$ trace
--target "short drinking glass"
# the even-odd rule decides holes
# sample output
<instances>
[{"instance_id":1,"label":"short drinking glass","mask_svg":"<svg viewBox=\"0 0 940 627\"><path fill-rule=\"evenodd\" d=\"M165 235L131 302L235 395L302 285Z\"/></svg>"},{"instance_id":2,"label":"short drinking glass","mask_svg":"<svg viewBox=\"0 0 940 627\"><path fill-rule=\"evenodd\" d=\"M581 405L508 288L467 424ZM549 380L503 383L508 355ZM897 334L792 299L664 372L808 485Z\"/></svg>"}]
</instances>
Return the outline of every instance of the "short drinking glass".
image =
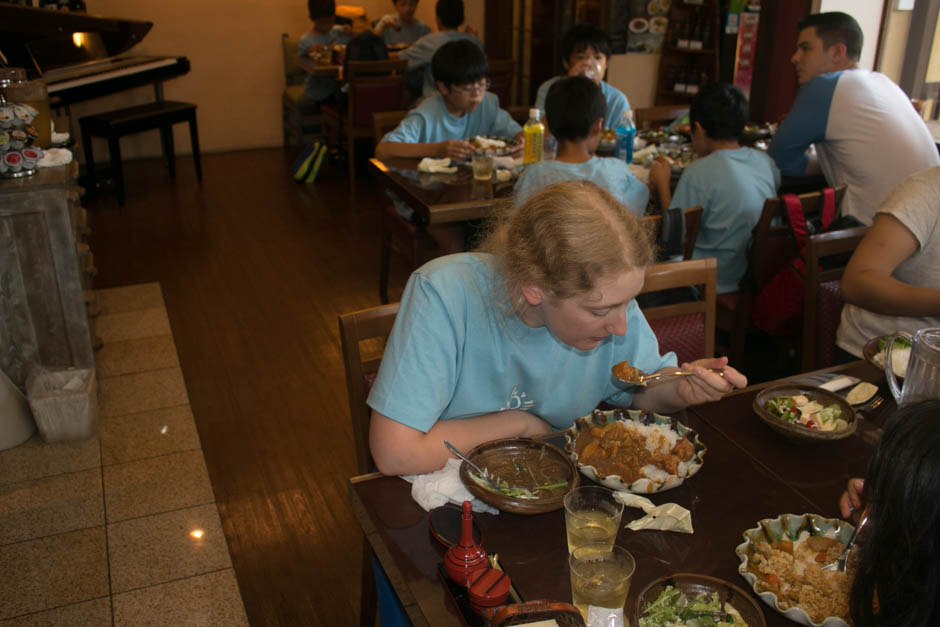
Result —
<instances>
[{"instance_id":1,"label":"short drinking glass","mask_svg":"<svg viewBox=\"0 0 940 627\"><path fill-rule=\"evenodd\" d=\"M493 156L484 152L478 151L473 153L471 163L474 179L479 180L491 180L493 172Z\"/></svg>"},{"instance_id":2,"label":"short drinking glass","mask_svg":"<svg viewBox=\"0 0 940 627\"><path fill-rule=\"evenodd\" d=\"M578 547L569 555L569 563L573 605L577 607L588 624L607 624L612 615L620 615L622 620L622 611L627 599L631 581L635 568L635 560L629 552L617 545L611 546L601 543L590 543Z\"/></svg>"},{"instance_id":3,"label":"short drinking glass","mask_svg":"<svg viewBox=\"0 0 940 627\"><path fill-rule=\"evenodd\" d=\"M564 499L567 540L569 553L582 544L593 543L602 543L608 546L613 545L617 535L624 507L622 503L614 499L612 490L597 486L583 486L567 493Z\"/></svg>"}]
</instances>

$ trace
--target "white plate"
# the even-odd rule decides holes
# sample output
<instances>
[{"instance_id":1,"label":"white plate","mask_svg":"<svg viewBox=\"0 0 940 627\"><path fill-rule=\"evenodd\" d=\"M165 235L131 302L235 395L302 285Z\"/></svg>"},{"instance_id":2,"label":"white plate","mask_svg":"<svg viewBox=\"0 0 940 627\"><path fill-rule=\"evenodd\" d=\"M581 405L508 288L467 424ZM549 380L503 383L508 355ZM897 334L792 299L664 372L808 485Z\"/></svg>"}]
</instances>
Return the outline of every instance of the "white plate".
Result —
<instances>
[{"instance_id":1,"label":"white plate","mask_svg":"<svg viewBox=\"0 0 940 627\"><path fill-rule=\"evenodd\" d=\"M737 546L735 552L741 562L737 570L749 584L756 595L766 604L793 621L809 627L849 627L843 619L836 617L828 617L822 622L814 622L802 608L796 606L785 609L781 607L776 594L765 589L756 575L747 569L748 561L754 550L754 544L761 541L778 540L784 537L794 541L801 531L806 530L812 535L823 535L828 529L835 529L835 536L843 543L848 542L854 530L854 526L845 521L827 518L814 514L782 514L776 518L759 520L758 526L743 532L744 542Z\"/></svg>"},{"instance_id":2,"label":"white plate","mask_svg":"<svg viewBox=\"0 0 940 627\"><path fill-rule=\"evenodd\" d=\"M640 494L646 494L664 491L680 486L686 479L697 473L703 464L703 459L707 449L695 431L671 417L635 410L618 410L608 411L595 410L591 415L578 418L573 426L566 430L566 444L565 449L583 474L589 478L611 489ZM682 462L678 475L670 475L665 480L642 478L628 484L623 481L619 475L599 476L597 470L594 466L583 464L579 461L573 446L581 429L604 425L615 421L630 421L641 424L656 424L670 427L681 437L686 437L694 446L694 456L687 462Z\"/></svg>"}]
</instances>

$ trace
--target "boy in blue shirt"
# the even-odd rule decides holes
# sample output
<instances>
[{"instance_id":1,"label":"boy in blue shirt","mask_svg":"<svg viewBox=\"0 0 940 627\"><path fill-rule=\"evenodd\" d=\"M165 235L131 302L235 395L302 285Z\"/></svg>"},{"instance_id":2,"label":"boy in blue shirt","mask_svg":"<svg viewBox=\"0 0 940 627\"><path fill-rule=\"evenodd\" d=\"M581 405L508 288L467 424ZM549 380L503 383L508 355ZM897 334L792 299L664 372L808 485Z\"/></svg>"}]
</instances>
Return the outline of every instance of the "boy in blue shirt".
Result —
<instances>
[{"instance_id":1,"label":"boy in blue shirt","mask_svg":"<svg viewBox=\"0 0 940 627\"><path fill-rule=\"evenodd\" d=\"M487 92L488 62L481 48L471 41L462 39L443 44L432 59L432 69L436 79L437 95L424 101L404 118L397 128L387 134L377 146L375 153L377 158L384 159L391 157L446 157L459 161L469 158L474 150L469 140L478 135L512 138L521 137L522 129L499 104L497 95Z\"/></svg>"},{"instance_id":2,"label":"boy in blue shirt","mask_svg":"<svg viewBox=\"0 0 940 627\"><path fill-rule=\"evenodd\" d=\"M417 97L431 98L438 94L433 69L432 60L437 50L446 43L461 39L467 39L479 45L474 32L468 26L463 32L459 30L464 21L464 7L463 0L438 0L435 9L438 32L426 34L400 53L398 59L408 59L409 87Z\"/></svg>"},{"instance_id":3,"label":"boy in blue shirt","mask_svg":"<svg viewBox=\"0 0 940 627\"><path fill-rule=\"evenodd\" d=\"M397 12L383 16L376 24L374 28L374 33L382 38L386 45L401 44L409 44L430 33L430 28L420 19L415 18L415 13L419 0L393 0Z\"/></svg>"},{"instance_id":4,"label":"boy in blue shirt","mask_svg":"<svg viewBox=\"0 0 940 627\"><path fill-rule=\"evenodd\" d=\"M335 2L331 1L308 0L308 13L313 25L310 31L301 36L298 47L298 53L301 58L307 58L326 52L332 44L345 45L351 38L350 28L335 25ZM339 85L337 80L332 77L324 77L308 76L305 83L305 94L307 98L319 104L329 101L337 92Z\"/></svg>"},{"instance_id":5,"label":"boy in blue shirt","mask_svg":"<svg viewBox=\"0 0 940 627\"><path fill-rule=\"evenodd\" d=\"M620 203L637 216L644 215L649 198L649 188L634 177L624 160L598 157L594 154L600 141L605 111L605 102L601 88L592 80L583 76L573 76L556 81L550 88L545 103L549 129L558 141L558 151L555 160L537 162L526 167L514 190L515 196L514 203L519 206L536 191L550 184L566 180L588 180L609 191Z\"/></svg>"},{"instance_id":6,"label":"boy in blue shirt","mask_svg":"<svg viewBox=\"0 0 940 627\"><path fill-rule=\"evenodd\" d=\"M621 122L624 110L630 109L629 102L623 93L603 80L606 73L610 52L610 43L606 33L591 24L580 24L573 27L565 34L561 43L562 65L568 76L583 75L595 81L602 90L606 105L606 112L603 125L603 129L614 129ZM553 84L563 77L557 76L544 82L537 91L535 106L541 111L545 112L545 103L548 91Z\"/></svg>"},{"instance_id":7,"label":"boy in blue shirt","mask_svg":"<svg viewBox=\"0 0 940 627\"><path fill-rule=\"evenodd\" d=\"M690 116L693 149L699 158L686 167L673 196L670 192L671 165L662 158L653 163L650 172L650 182L659 195L661 206L673 208L703 207L702 220L692 258L716 257L718 266L717 291L723 293L736 291L747 267L746 248L753 228L759 219L765 200L776 195L781 175L774 161L764 152L740 145L739 140L748 116L748 101L737 88L727 84L715 84L707 87L698 93L691 105Z\"/></svg>"}]
</instances>

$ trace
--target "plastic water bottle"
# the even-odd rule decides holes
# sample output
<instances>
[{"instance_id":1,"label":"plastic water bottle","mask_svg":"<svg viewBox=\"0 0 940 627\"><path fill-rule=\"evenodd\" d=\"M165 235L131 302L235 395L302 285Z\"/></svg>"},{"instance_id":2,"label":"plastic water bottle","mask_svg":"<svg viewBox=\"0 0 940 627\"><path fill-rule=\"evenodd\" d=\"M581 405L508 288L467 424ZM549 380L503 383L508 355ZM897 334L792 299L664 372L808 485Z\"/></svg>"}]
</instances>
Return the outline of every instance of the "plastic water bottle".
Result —
<instances>
[{"instance_id":1,"label":"plastic water bottle","mask_svg":"<svg viewBox=\"0 0 940 627\"><path fill-rule=\"evenodd\" d=\"M529 119L523 127L524 135L524 154L523 163L526 164L537 162L541 160L542 156L544 132L544 127L540 119L540 112L538 108L531 108L529 111Z\"/></svg>"},{"instance_id":2,"label":"plastic water bottle","mask_svg":"<svg viewBox=\"0 0 940 627\"><path fill-rule=\"evenodd\" d=\"M633 154L634 138L636 133L636 129L633 121L632 110L628 109L623 111L621 122L616 129L616 139L615 158L622 159L627 163L632 163L633 159Z\"/></svg>"}]
</instances>

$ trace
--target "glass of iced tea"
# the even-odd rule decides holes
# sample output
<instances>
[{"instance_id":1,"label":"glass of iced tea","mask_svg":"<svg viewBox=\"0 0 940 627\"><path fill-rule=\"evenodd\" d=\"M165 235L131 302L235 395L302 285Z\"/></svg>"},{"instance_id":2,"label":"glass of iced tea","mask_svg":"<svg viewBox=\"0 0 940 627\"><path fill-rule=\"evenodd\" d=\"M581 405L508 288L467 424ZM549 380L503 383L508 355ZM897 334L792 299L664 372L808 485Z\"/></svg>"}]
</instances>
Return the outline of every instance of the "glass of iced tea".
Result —
<instances>
[{"instance_id":1,"label":"glass of iced tea","mask_svg":"<svg viewBox=\"0 0 940 627\"><path fill-rule=\"evenodd\" d=\"M473 152L471 164L474 180L485 181L491 180L494 166L492 155L480 150Z\"/></svg>"},{"instance_id":2,"label":"glass of iced tea","mask_svg":"<svg viewBox=\"0 0 940 627\"><path fill-rule=\"evenodd\" d=\"M579 546L569 555L569 562L573 604L578 608L587 624L608 624L611 618L619 615L621 622L623 609L626 602L635 565L635 561L632 555L622 547L603 543L591 543Z\"/></svg>"},{"instance_id":3,"label":"glass of iced tea","mask_svg":"<svg viewBox=\"0 0 940 627\"><path fill-rule=\"evenodd\" d=\"M614 499L612 490L597 486L583 486L567 493L564 500L567 539L569 553L579 546L590 543L601 543L609 547L613 545L617 535L624 507L622 503Z\"/></svg>"}]
</instances>

